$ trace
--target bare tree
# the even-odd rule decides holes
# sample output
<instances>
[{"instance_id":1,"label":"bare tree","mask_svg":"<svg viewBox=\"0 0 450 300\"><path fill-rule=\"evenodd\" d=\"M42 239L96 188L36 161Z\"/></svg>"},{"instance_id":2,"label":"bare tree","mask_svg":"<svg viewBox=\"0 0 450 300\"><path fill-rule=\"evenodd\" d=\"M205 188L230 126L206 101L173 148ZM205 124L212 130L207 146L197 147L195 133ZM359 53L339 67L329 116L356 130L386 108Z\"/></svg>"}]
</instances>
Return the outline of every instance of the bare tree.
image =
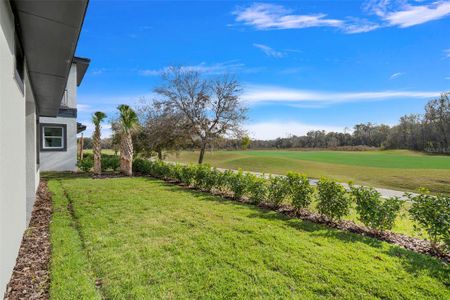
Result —
<instances>
[{"instance_id":1,"label":"bare tree","mask_svg":"<svg viewBox=\"0 0 450 300\"><path fill-rule=\"evenodd\" d=\"M179 113L184 117L189 125L189 129L192 134L192 139L199 142L200 146L200 152L198 163L202 164L204 157L206 147L217 138L228 135L236 135L242 132L240 125L246 118L246 109L243 107L239 97L241 93L241 86L237 80L228 76L224 76L214 79L204 79L199 72L181 67L170 67L162 76L164 84L153 91L161 97L159 103L174 112Z\"/></svg>"}]
</instances>

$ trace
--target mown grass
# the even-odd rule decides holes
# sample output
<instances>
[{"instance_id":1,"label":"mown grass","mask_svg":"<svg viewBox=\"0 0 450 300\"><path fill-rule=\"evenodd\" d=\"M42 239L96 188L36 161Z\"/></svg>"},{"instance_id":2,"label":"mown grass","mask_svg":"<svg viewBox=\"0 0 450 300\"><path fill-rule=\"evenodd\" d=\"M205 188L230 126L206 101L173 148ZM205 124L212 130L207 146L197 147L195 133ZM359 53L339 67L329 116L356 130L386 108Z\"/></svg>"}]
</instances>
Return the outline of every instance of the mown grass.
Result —
<instances>
[{"instance_id":1,"label":"mown grass","mask_svg":"<svg viewBox=\"0 0 450 300\"><path fill-rule=\"evenodd\" d=\"M76 221L72 218L68 199L64 194L60 181L50 180L49 187L53 194L52 198L53 202L53 206L52 221L50 225L50 230L52 249L50 268L51 283L50 288L50 293L53 299L100 299L100 295L95 287L95 279L94 274L90 268L90 264L87 258L77 227Z\"/></svg>"},{"instance_id":2,"label":"mown grass","mask_svg":"<svg viewBox=\"0 0 450 300\"><path fill-rule=\"evenodd\" d=\"M109 155L113 155L116 154L116 152L112 149L102 149L101 152L103 154ZM85 149L82 151L86 154L93 154L93 150L91 149ZM119 152L117 153L118 155L119 153Z\"/></svg>"},{"instance_id":3,"label":"mown grass","mask_svg":"<svg viewBox=\"0 0 450 300\"><path fill-rule=\"evenodd\" d=\"M450 194L450 156L429 155L405 150L385 151L363 151L359 152L353 151L349 152L341 151L276 151L262 150L260 151L228 151L206 152L205 162L217 167L248 170L267 173L284 174L290 171L304 173L310 177L315 178L326 176L342 182L352 181L358 184L408 191L414 191L420 187L424 187L435 193L441 193ZM198 158L198 153L185 151L168 157L169 160L184 162L196 162Z\"/></svg>"},{"instance_id":4,"label":"mown grass","mask_svg":"<svg viewBox=\"0 0 450 300\"><path fill-rule=\"evenodd\" d=\"M259 298L273 299L288 298L349 298L370 299L383 298L398 299L449 298L449 267L436 259L369 238L286 217L271 211L265 211L253 206L230 201L203 193L185 189L148 178L122 178L98 180L86 178L59 178L53 175L49 185L54 195L54 201L67 206L67 196L73 205L73 214L67 213L61 216L63 226L79 231L78 235L55 231L51 238L54 252L66 253L68 261L72 255L81 255L85 258L72 264L52 263L52 276L60 286L51 290L53 299L67 299L68 291L78 287L71 281L93 283L95 278L101 280L101 297L109 299L195 299L202 298L225 299L236 298L240 299ZM58 249L73 245L72 251ZM88 273L87 281L77 277ZM94 274L85 272L78 270L93 270ZM83 265L86 260L91 268ZM83 244L78 242L82 236Z\"/></svg>"}]
</instances>

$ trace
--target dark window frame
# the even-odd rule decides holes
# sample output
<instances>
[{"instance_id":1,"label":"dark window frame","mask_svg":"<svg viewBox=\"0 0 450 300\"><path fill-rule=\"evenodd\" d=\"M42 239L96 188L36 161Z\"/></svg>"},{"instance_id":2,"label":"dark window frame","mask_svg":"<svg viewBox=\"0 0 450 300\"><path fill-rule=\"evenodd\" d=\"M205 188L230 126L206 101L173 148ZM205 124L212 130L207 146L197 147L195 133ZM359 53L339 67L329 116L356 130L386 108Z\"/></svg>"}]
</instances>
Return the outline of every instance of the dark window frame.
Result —
<instances>
[{"instance_id":1,"label":"dark window frame","mask_svg":"<svg viewBox=\"0 0 450 300\"><path fill-rule=\"evenodd\" d=\"M49 123L40 123L40 151L43 152L66 152L67 150L67 124ZM47 127L59 127L63 128L63 134L62 139L63 143L63 147L59 148L45 148L44 145L44 137L45 139L44 128Z\"/></svg>"}]
</instances>

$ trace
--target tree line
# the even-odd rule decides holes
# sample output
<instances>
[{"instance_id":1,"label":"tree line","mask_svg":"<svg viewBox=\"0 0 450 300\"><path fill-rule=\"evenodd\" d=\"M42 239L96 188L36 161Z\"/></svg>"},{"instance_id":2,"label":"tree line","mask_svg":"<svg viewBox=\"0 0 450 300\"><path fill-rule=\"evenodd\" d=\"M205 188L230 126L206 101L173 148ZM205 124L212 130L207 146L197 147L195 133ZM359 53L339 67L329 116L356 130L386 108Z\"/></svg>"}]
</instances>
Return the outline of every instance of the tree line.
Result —
<instances>
[{"instance_id":1,"label":"tree line","mask_svg":"<svg viewBox=\"0 0 450 300\"><path fill-rule=\"evenodd\" d=\"M449 93L442 93L440 97L429 101L425 106L423 114L410 114L401 117L398 124L394 126L382 124L364 123L354 125L352 133L332 132L326 132L322 130L309 131L306 135L302 136L293 135L285 138L279 138L272 140L255 140L251 141L250 148L258 149L271 148L281 149L296 148L328 148L332 149L356 147L362 146L389 149L406 149L437 153L450 153L450 108ZM242 148L238 140L230 140L221 143L218 147L226 149L235 149Z\"/></svg>"}]
</instances>

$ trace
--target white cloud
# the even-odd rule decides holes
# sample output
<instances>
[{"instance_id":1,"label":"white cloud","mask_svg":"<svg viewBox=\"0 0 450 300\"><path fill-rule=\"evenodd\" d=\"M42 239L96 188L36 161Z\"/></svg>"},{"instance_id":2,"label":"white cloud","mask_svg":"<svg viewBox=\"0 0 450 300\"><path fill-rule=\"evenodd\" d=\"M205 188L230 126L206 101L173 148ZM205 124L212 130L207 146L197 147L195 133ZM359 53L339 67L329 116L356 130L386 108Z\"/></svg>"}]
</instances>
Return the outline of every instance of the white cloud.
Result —
<instances>
[{"instance_id":1,"label":"white cloud","mask_svg":"<svg viewBox=\"0 0 450 300\"><path fill-rule=\"evenodd\" d=\"M208 64L204 62L197 65L180 66L187 70L195 71L206 74L212 75L216 75L229 73L244 72L251 72L255 69L247 68L246 69L245 65L236 61L230 61L226 62L212 64ZM165 67L160 69L154 69L140 70L139 74L143 76L160 76L163 72L167 71L169 67Z\"/></svg>"},{"instance_id":2,"label":"white cloud","mask_svg":"<svg viewBox=\"0 0 450 300\"><path fill-rule=\"evenodd\" d=\"M439 1L426 5L412 5L406 4L402 5L401 9L394 11L383 11L378 13L379 17L380 16L392 26L397 26L403 28L405 28L425 23L431 21L440 19L446 16L450 15L450 1Z\"/></svg>"},{"instance_id":3,"label":"white cloud","mask_svg":"<svg viewBox=\"0 0 450 300\"><path fill-rule=\"evenodd\" d=\"M307 124L295 121L269 121L267 122L258 122L244 125L244 129L248 132L251 138L256 139L274 139L280 137L286 137L290 135L306 135L307 132L313 130L320 130L342 132L344 131L344 128L335 126Z\"/></svg>"},{"instance_id":4,"label":"white cloud","mask_svg":"<svg viewBox=\"0 0 450 300\"><path fill-rule=\"evenodd\" d=\"M446 58L450 58L450 49L445 49L444 52L444 54Z\"/></svg>"},{"instance_id":5,"label":"white cloud","mask_svg":"<svg viewBox=\"0 0 450 300\"><path fill-rule=\"evenodd\" d=\"M390 80L393 80L398 78L404 75L406 73L400 72L396 72L398 73L395 73L390 76Z\"/></svg>"},{"instance_id":6,"label":"white cloud","mask_svg":"<svg viewBox=\"0 0 450 300\"><path fill-rule=\"evenodd\" d=\"M376 101L381 101L398 98L432 98L438 96L441 92L427 91L378 91L356 92L339 92L319 91L295 89L272 86L256 86L248 86L246 92L242 95L242 99L249 104L283 102L292 104L309 103L315 103L324 106L340 103L351 102Z\"/></svg>"},{"instance_id":7,"label":"white cloud","mask_svg":"<svg viewBox=\"0 0 450 300\"><path fill-rule=\"evenodd\" d=\"M106 70L105 68L96 68L98 69L94 69L90 71L90 75L94 75L95 76L103 74Z\"/></svg>"},{"instance_id":8,"label":"white cloud","mask_svg":"<svg viewBox=\"0 0 450 300\"><path fill-rule=\"evenodd\" d=\"M286 29L303 28L327 26L328 27L341 27L344 21L333 19L327 19L325 14L304 14L306 15L295 14L290 10L281 5L262 3L256 3L246 8L240 8L233 12L236 17L236 21L252 26L260 30L277 29Z\"/></svg>"},{"instance_id":9,"label":"white cloud","mask_svg":"<svg viewBox=\"0 0 450 300\"><path fill-rule=\"evenodd\" d=\"M353 24L349 24L344 27L344 29L345 33L352 34L363 33L372 31L381 27L379 24L369 23L355 23Z\"/></svg>"},{"instance_id":10,"label":"white cloud","mask_svg":"<svg viewBox=\"0 0 450 300\"><path fill-rule=\"evenodd\" d=\"M284 53L276 50L266 45L262 44L258 44L254 43L253 46L259 49L266 55L270 57L276 58L280 58L284 56Z\"/></svg>"},{"instance_id":11,"label":"white cloud","mask_svg":"<svg viewBox=\"0 0 450 300\"><path fill-rule=\"evenodd\" d=\"M343 32L351 34L371 31L380 27L380 25L366 20L355 18L348 18L348 20L333 19L327 18L327 15L322 13L316 14L294 14L292 10L288 9L281 5L262 3L256 3L245 8L240 8L233 12L236 17L236 21L254 27L259 30L271 30L292 29L296 29L316 27L332 27L341 29Z\"/></svg>"},{"instance_id":12,"label":"white cloud","mask_svg":"<svg viewBox=\"0 0 450 300\"><path fill-rule=\"evenodd\" d=\"M77 111L80 112L93 112L94 110L90 105L84 104L77 104Z\"/></svg>"},{"instance_id":13,"label":"white cloud","mask_svg":"<svg viewBox=\"0 0 450 300\"><path fill-rule=\"evenodd\" d=\"M91 120L79 120L80 123L86 126L86 130L83 132L83 136L86 137L91 137L92 135L94 130L94 126ZM111 137L112 133L111 125L108 121L101 123L101 136L102 138L106 138ZM81 135L80 133L79 136Z\"/></svg>"},{"instance_id":14,"label":"white cloud","mask_svg":"<svg viewBox=\"0 0 450 300\"><path fill-rule=\"evenodd\" d=\"M290 9L278 4L256 3L249 6L236 9L233 13L236 17L236 21L255 28L259 30L271 30L294 29L317 27L332 27L340 29L344 33L351 34L369 32L379 28L393 26L405 28L440 19L450 15L450 0L437 1L430 4L415 5L411 5L405 0L369 0L364 7L364 11L374 15L380 19L375 22L350 16L343 19L339 19L327 18L327 14L323 13L309 14L296 14ZM422 1L414 1L419 4Z\"/></svg>"}]
</instances>

